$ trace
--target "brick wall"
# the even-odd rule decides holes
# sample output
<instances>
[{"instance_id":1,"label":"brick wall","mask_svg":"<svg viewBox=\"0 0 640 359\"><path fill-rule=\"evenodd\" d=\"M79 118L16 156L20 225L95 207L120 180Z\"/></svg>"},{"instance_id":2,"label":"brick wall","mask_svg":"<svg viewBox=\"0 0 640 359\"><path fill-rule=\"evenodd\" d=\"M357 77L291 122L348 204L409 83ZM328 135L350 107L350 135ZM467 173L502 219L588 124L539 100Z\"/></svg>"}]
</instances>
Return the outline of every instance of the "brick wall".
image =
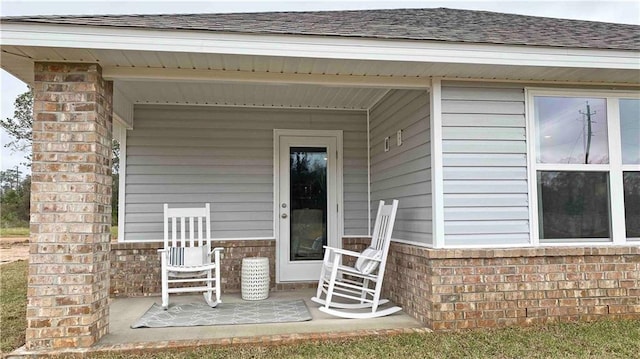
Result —
<instances>
[{"instance_id":1,"label":"brick wall","mask_svg":"<svg viewBox=\"0 0 640 359\"><path fill-rule=\"evenodd\" d=\"M473 249L438 250L397 243L393 243L390 250L384 288L385 296L399 304L406 312L434 330L452 330L483 327L497 327L562 321L593 320L604 317L627 318L640 318L640 247L542 248L477 250Z\"/></svg>"},{"instance_id":2,"label":"brick wall","mask_svg":"<svg viewBox=\"0 0 640 359\"><path fill-rule=\"evenodd\" d=\"M111 282L110 295L115 296L154 296L161 294L160 271L160 261L157 250L163 247L163 243L113 243L111 253L111 268L110 272ZM239 292L241 287L241 277L242 259L246 257L269 257L271 284L272 289L276 287L275 274L275 240L238 240L236 241L214 241L213 246L225 248L222 256L221 277L222 293L228 293Z\"/></svg>"},{"instance_id":3,"label":"brick wall","mask_svg":"<svg viewBox=\"0 0 640 359\"><path fill-rule=\"evenodd\" d=\"M640 247L630 247L492 249L488 250L464 249L432 249L393 242L389 253L382 295L402 307L405 312L434 330L453 330L471 328L522 325L559 321L592 320L604 317L629 317L640 318ZM158 248L162 245L147 243L118 243L112 245L111 262L111 294L115 296L159 295L160 291ZM225 248L222 271L223 293L240 292L241 259L248 256L265 256L270 258L272 291L316 287L316 282L284 284L275 284L275 241L222 241L215 244ZM343 238L343 248L361 252L371 241L367 238Z\"/></svg>"},{"instance_id":4,"label":"brick wall","mask_svg":"<svg viewBox=\"0 0 640 359\"><path fill-rule=\"evenodd\" d=\"M28 349L42 349L91 346L108 331L109 249L109 238L111 215L111 171L112 83L102 80L100 66L93 64L49 63L36 63L34 70L34 89L33 155L32 170L29 275L27 298L27 316L26 345Z\"/></svg>"},{"instance_id":5,"label":"brick wall","mask_svg":"<svg viewBox=\"0 0 640 359\"><path fill-rule=\"evenodd\" d=\"M360 238L356 238L351 237L347 238L343 238L342 245L344 249L349 250L356 252L361 252L370 245L371 239L366 237ZM356 259L349 256L346 256L343 260L345 264L350 265L354 265Z\"/></svg>"}]
</instances>

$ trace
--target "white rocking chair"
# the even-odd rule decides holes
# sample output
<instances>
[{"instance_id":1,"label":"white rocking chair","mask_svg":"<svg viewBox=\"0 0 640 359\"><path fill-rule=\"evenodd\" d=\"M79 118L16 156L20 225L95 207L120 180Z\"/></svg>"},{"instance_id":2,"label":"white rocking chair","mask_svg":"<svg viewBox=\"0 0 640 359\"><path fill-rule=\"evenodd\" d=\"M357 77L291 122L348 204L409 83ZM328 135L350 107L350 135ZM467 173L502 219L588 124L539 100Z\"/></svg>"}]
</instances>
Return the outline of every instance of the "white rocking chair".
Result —
<instances>
[{"instance_id":1,"label":"white rocking chair","mask_svg":"<svg viewBox=\"0 0 640 359\"><path fill-rule=\"evenodd\" d=\"M387 257L399 200L393 200L392 205L386 205L380 200L371 245L361 253L325 246L325 254L316 296L310 299L323 306L318 309L328 314L345 318L360 319L380 317L398 312L402 308L395 306L379 310L379 306L389 302L385 299L380 299ZM354 266L343 265L342 256L350 256L357 259ZM336 301L336 297L346 299L351 302Z\"/></svg>"},{"instance_id":2,"label":"white rocking chair","mask_svg":"<svg viewBox=\"0 0 640 359\"><path fill-rule=\"evenodd\" d=\"M168 310L170 293L196 292L203 292L205 300L209 306L214 307L221 303L220 274L220 254L224 248L215 248L211 251L211 239L210 206L207 202L204 208L169 208L168 204L164 204L164 249L158 250L161 259L162 299L162 307ZM175 287L170 285L184 283L191 283L204 284L196 286L182 286ZM215 291L215 299L212 297Z\"/></svg>"}]
</instances>

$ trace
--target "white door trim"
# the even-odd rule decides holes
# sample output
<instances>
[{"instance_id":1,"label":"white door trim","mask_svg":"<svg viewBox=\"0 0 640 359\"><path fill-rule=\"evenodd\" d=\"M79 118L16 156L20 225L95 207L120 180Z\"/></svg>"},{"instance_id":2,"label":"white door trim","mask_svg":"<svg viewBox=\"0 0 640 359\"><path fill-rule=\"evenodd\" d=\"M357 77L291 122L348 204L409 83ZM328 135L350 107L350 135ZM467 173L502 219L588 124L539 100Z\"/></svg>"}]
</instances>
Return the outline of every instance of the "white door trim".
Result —
<instances>
[{"instance_id":1,"label":"white door trim","mask_svg":"<svg viewBox=\"0 0 640 359\"><path fill-rule=\"evenodd\" d=\"M341 240L344 234L344 207L343 184L343 130L302 130L274 129L274 141L273 145L274 151L274 157L273 178L274 186L273 191L274 195L273 200L273 231L276 239L275 254L276 282L281 282L280 255L279 251L280 237L280 212L279 208L280 190L280 137L285 136L331 137L336 138L337 161L336 162L336 186L335 190L336 196L336 202L338 206L337 213L337 229L336 233L338 244L341 247Z\"/></svg>"}]
</instances>

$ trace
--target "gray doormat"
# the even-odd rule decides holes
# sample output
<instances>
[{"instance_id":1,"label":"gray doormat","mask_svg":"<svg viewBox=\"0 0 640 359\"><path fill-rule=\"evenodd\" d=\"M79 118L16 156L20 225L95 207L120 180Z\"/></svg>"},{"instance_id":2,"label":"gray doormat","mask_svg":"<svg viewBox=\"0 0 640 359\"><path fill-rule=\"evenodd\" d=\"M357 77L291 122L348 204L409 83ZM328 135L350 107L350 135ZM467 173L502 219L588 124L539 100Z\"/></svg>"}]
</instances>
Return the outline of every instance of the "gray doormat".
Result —
<instances>
[{"instance_id":1,"label":"gray doormat","mask_svg":"<svg viewBox=\"0 0 640 359\"><path fill-rule=\"evenodd\" d=\"M154 303L148 311L130 327L134 329L140 328L181 327L244 324L297 322L312 320L311 316L303 300L294 300L290 301L263 301L236 303L222 303L213 309L205 303L197 303L179 304L171 306L165 312L160 305Z\"/></svg>"}]
</instances>

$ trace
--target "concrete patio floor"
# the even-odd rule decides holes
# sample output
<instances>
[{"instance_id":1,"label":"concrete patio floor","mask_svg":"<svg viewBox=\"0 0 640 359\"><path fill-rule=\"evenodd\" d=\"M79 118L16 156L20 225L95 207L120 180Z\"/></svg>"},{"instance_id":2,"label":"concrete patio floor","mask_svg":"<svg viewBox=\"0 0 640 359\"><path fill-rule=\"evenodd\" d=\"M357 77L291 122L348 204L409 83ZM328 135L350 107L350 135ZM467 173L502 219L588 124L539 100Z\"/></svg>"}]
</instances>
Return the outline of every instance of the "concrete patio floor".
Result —
<instances>
[{"instance_id":1,"label":"concrete patio floor","mask_svg":"<svg viewBox=\"0 0 640 359\"><path fill-rule=\"evenodd\" d=\"M363 332L393 329L422 328L421 324L413 318L402 312L384 317L372 319L345 319L333 317L318 310L318 305L309 300L315 293L314 289L271 292L268 300L304 299L312 317L312 321L300 322L235 325L203 326L172 328L148 328L130 329L131 325L150 308L153 303L160 303L160 297L149 297L114 299L110 306L110 333L101 339L97 346L109 346L136 343L170 341L168 342L221 339L230 339L308 333ZM204 301L201 295L171 296L171 304ZM223 303L243 302L238 293L222 295Z\"/></svg>"},{"instance_id":2,"label":"concrete patio floor","mask_svg":"<svg viewBox=\"0 0 640 359\"><path fill-rule=\"evenodd\" d=\"M154 304L162 302L159 297L117 298L110 302L109 333L91 348L73 348L44 351L29 351L22 347L9 354L6 358L50 357L55 358L62 356L83 357L90 354L107 353L150 353L176 349L187 349L202 346L222 346L240 344L273 345L318 340L331 340L358 337L432 332L417 321L402 311L389 316L371 319L345 319L333 317L319 311L317 305L309 300L315 293L315 289L302 289L293 291L279 291L271 292L268 300L281 300L304 299L313 320L302 322L183 327L130 329L130 326ZM170 297L171 304L195 302L204 300L201 295L179 295ZM243 302L239 293L222 295L223 303Z\"/></svg>"}]
</instances>

